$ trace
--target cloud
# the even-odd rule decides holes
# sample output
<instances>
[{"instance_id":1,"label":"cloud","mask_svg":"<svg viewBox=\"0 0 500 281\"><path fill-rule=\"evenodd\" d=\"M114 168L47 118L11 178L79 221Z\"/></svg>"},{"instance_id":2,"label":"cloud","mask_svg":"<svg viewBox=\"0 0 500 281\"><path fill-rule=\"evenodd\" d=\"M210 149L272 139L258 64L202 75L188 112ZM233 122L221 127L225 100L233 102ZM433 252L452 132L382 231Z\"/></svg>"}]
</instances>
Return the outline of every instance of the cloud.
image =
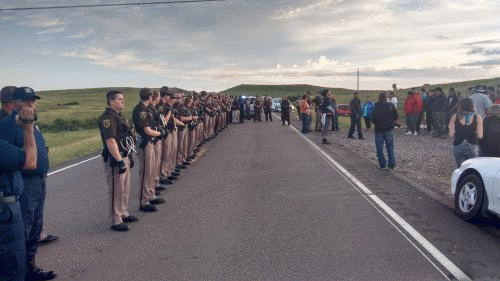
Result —
<instances>
[{"instance_id":1,"label":"cloud","mask_svg":"<svg viewBox=\"0 0 500 281\"><path fill-rule=\"evenodd\" d=\"M481 61L478 61L466 63L460 64L460 66L476 66L489 67L493 66L500 65L500 60L485 60Z\"/></svg>"},{"instance_id":2,"label":"cloud","mask_svg":"<svg viewBox=\"0 0 500 281\"><path fill-rule=\"evenodd\" d=\"M45 28L64 24L64 23L61 19L57 18L52 18L46 15L38 15L40 16L35 16L30 20L25 22L21 22L20 25L22 25L32 27L41 27Z\"/></svg>"},{"instance_id":3,"label":"cloud","mask_svg":"<svg viewBox=\"0 0 500 281\"><path fill-rule=\"evenodd\" d=\"M472 49L466 52L468 53L465 54L470 55L476 54L481 53L485 50L482 48L475 48L473 49Z\"/></svg>"},{"instance_id":4,"label":"cloud","mask_svg":"<svg viewBox=\"0 0 500 281\"><path fill-rule=\"evenodd\" d=\"M3 16L1 17L0 18L0 22L7 22L16 20L16 17L12 16Z\"/></svg>"},{"instance_id":5,"label":"cloud","mask_svg":"<svg viewBox=\"0 0 500 281\"><path fill-rule=\"evenodd\" d=\"M500 49L496 48L497 49L489 49L485 50L483 54L486 55L495 55L500 54Z\"/></svg>"},{"instance_id":6,"label":"cloud","mask_svg":"<svg viewBox=\"0 0 500 281\"><path fill-rule=\"evenodd\" d=\"M398 0L390 2L387 6L388 8L396 12L408 12L423 11L429 9L431 9L435 4L433 0Z\"/></svg>"},{"instance_id":7,"label":"cloud","mask_svg":"<svg viewBox=\"0 0 500 281\"><path fill-rule=\"evenodd\" d=\"M496 44L500 43L500 40L481 40L483 41L479 41L466 43L463 45L471 45L488 44Z\"/></svg>"},{"instance_id":8,"label":"cloud","mask_svg":"<svg viewBox=\"0 0 500 281\"><path fill-rule=\"evenodd\" d=\"M467 52L467 55L480 54L485 56L498 55L500 54L500 48L485 49L483 48L473 48Z\"/></svg>"},{"instance_id":9,"label":"cloud","mask_svg":"<svg viewBox=\"0 0 500 281\"><path fill-rule=\"evenodd\" d=\"M65 28L63 27L59 28L52 28L48 29L38 32L34 33L37 35L53 34L58 33L65 31Z\"/></svg>"},{"instance_id":10,"label":"cloud","mask_svg":"<svg viewBox=\"0 0 500 281\"><path fill-rule=\"evenodd\" d=\"M313 3L306 6L296 8L283 12L281 12L280 15L273 17L273 19L278 20L282 20L300 17L303 16L309 16L319 11L319 12L332 9L337 5L343 2L345 0L317 0Z\"/></svg>"},{"instance_id":11,"label":"cloud","mask_svg":"<svg viewBox=\"0 0 500 281\"><path fill-rule=\"evenodd\" d=\"M92 29L89 29L82 31L78 33L77 33L66 37L69 38L84 38L94 33L94 30Z\"/></svg>"},{"instance_id":12,"label":"cloud","mask_svg":"<svg viewBox=\"0 0 500 281\"><path fill-rule=\"evenodd\" d=\"M86 49L78 52L64 53L63 56L81 58L88 60L92 64L99 65L111 69L129 70L154 73L168 73L172 71L167 68L167 64L165 62L158 60L152 60L142 59L137 56L136 52L132 51L126 51L118 53L112 53L104 49L94 47L90 47Z\"/></svg>"}]
</instances>

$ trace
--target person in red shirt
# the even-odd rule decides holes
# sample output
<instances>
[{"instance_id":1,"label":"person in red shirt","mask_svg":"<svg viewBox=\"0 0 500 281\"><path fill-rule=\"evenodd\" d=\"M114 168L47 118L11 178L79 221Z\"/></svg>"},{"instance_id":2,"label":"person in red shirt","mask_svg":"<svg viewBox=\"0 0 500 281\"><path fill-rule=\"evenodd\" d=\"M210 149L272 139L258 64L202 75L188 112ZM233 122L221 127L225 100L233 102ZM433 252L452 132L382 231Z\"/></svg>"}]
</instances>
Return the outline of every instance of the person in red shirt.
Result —
<instances>
[{"instance_id":1,"label":"person in red shirt","mask_svg":"<svg viewBox=\"0 0 500 281\"><path fill-rule=\"evenodd\" d=\"M417 124L418 118L422 109L422 99L418 97L418 93L415 91L409 91L408 96L404 104L404 109L407 119L408 130L407 135L418 135Z\"/></svg>"}]
</instances>

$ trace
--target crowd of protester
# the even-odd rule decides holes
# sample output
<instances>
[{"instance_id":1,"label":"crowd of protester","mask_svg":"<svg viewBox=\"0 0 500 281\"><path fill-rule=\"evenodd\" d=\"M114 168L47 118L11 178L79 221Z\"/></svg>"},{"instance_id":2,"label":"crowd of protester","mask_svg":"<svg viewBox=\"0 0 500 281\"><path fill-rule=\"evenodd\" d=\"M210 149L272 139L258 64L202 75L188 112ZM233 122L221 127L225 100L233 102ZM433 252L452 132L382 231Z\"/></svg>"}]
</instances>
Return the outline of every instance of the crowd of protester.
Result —
<instances>
[{"instance_id":1,"label":"crowd of protester","mask_svg":"<svg viewBox=\"0 0 500 281\"><path fill-rule=\"evenodd\" d=\"M262 114L264 114L266 122L272 122L272 99L267 96L262 97L258 96L254 98L245 98L241 95L238 99L234 99L233 104L233 109L239 109L239 113L241 118L240 122L242 123L246 120L252 120L262 122Z\"/></svg>"},{"instance_id":2,"label":"crowd of protester","mask_svg":"<svg viewBox=\"0 0 500 281\"><path fill-rule=\"evenodd\" d=\"M406 136L416 136L425 133L433 137L445 139L453 138L454 153L457 165L470 158L480 156L487 156L500 157L500 85L496 87L477 86L469 88L465 97L453 88L449 88L446 93L441 87L432 88L427 84L419 88L413 88L409 90L403 104L399 104L398 98L393 90L382 92L375 103L367 96L362 104L358 91L354 91L352 98L349 103L350 111L350 125L347 137L354 140L354 133L357 132L357 138L363 140L362 120L364 120L365 129L370 130L374 124L375 139L380 168L395 168L394 151L394 136L391 129L401 126L399 108L406 121ZM299 117L302 125L301 132L305 134L311 132L311 122L315 119L314 131L338 131L338 120L337 103L333 94L326 90L311 100L310 93L303 95L297 104ZM382 152L385 143L390 163L386 165ZM323 137L322 143L328 144L325 133L321 133ZM333 111L326 110L326 105L331 106Z\"/></svg>"}]
</instances>

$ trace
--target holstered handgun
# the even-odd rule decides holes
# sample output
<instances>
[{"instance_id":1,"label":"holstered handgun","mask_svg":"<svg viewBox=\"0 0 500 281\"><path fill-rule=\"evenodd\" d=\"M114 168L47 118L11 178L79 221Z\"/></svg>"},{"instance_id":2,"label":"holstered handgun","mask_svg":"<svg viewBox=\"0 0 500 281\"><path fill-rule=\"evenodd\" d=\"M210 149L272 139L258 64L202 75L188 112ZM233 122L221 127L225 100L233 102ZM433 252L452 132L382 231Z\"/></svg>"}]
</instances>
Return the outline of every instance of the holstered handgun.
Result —
<instances>
[{"instance_id":1,"label":"holstered handgun","mask_svg":"<svg viewBox=\"0 0 500 281\"><path fill-rule=\"evenodd\" d=\"M149 141L147 137L142 135L140 135L140 139L139 148L144 149L148 142Z\"/></svg>"},{"instance_id":2,"label":"holstered handgun","mask_svg":"<svg viewBox=\"0 0 500 281\"><path fill-rule=\"evenodd\" d=\"M106 145L104 145L101 156L103 157L104 162L108 162L108 158L110 157L110 153Z\"/></svg>"}]
</instances>

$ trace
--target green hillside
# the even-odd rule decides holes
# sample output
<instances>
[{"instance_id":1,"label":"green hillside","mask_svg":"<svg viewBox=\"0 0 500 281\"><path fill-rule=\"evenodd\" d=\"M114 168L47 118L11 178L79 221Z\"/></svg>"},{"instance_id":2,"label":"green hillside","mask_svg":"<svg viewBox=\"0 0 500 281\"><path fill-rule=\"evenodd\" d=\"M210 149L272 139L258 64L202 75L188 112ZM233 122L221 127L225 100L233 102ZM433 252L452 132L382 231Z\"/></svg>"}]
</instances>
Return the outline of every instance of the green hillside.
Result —
<instances>
[{"instance_id":1,"label":"green hillside","mask_svg":"<svg viewBox=\"0 0 500 281\"><path fill-rule=\"evenodd\" d=\"M325 87L302 84L297 85L240 85L223 91L224 94L251 96L259 96L282 97L285 95L289 96L293 100L294 100L309 92L312 96L316 96L327 87ZM352 96L353 90L342 88L328 88L335 96L338 102L347 102ZM372 98L376 96L379 91L374 90L372 91L360 91L361 97L368 97Z\"/></svg>"},{"instance_id":2,"label":"green hillside","mask_svg":"<svg viewBox=\"0 0 500 281\"><path fill-rule=\"evenodd\" d=\"M121 89L125 95L125 108L124 113L130 121L132 110L139 100L138 94L139 88L121 88L103 88L56 90L39 92L41 99L38 103L39 126L43 129L43 125L54 124L54 121L78 124L88 124L93 128L71 132L67 131L61 132L55 132L43 131L50 149L50 157L53 165L75 158L100 149L101 143L98 131L95 127L97 119L106 106L106 93L112 89ZM222 91L223 94L240 95L281 97L287 95L294 99L299 97L308 92L314 96L326 88L319 86L300 84L298 85L241 85ZM430 85L431 89L440 86L446 91L449 87L453 87L459 91L465 96L468 88L478 85L495 86L500 84L500 78L488 79ZM346 103L351 99L353 90L341 88L329 88L333 93L338 103ZM367 99L376 100L380 89L370 91L360 91L360 96L363 101ZM402 103L408 89L399 89L396 94ZM187 91L180 89L175 89L183 92ZM422 85L414 85L418 88Z\"/></svg>"}]
</instances>

